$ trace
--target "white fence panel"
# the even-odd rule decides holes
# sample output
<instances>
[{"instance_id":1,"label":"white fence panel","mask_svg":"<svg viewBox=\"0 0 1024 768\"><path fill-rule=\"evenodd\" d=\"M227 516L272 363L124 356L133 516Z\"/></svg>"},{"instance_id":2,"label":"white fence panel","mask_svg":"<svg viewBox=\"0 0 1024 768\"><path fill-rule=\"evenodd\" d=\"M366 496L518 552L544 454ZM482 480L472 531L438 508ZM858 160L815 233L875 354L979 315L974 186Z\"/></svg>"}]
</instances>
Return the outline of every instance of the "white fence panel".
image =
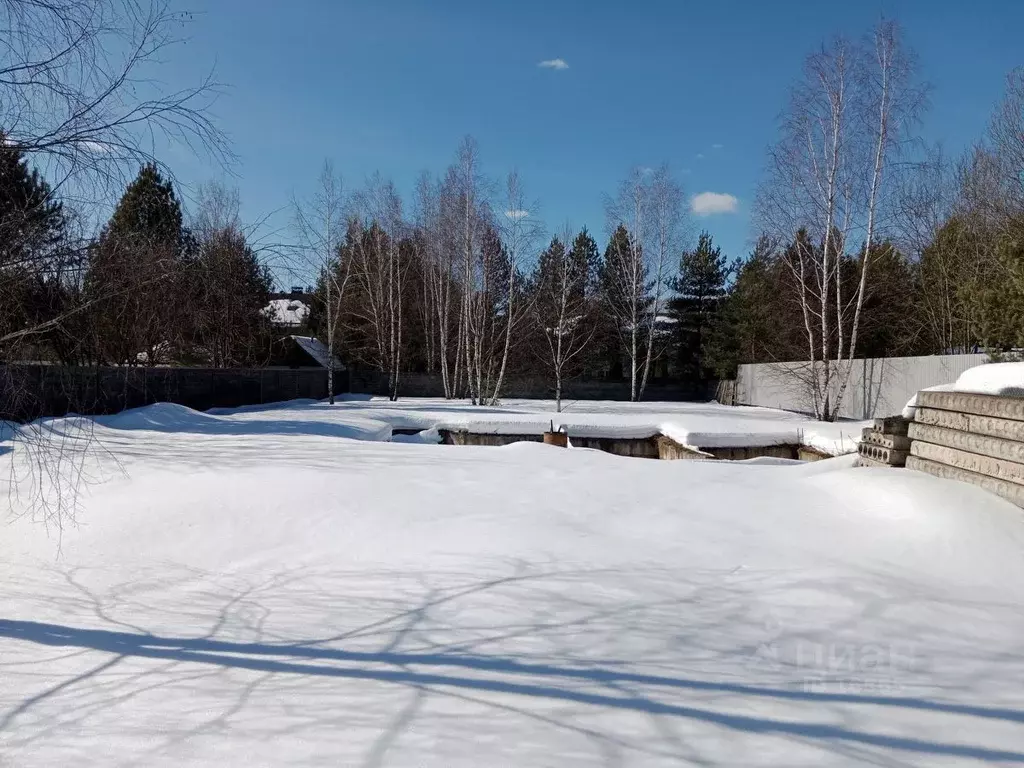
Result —
<instances>
[{"instance_id":1,"label":"white fence panel","mask_svg":"<svg viewBox=\"0 0 1024 768\"><path fill-rule=\"evenodd\" d=\"M897 414L917 391L935 385L954 382L962 371L989 361L987 354L967 354L893 358L853 359L850 380L839 415L846 418L867 419ZM813 412L813 406L808 388L801 381L800 372L810 365L806 362L751 364L739 366L735 395L735 404L762 406L802 412Z\"/></svg>"}]
</instances>

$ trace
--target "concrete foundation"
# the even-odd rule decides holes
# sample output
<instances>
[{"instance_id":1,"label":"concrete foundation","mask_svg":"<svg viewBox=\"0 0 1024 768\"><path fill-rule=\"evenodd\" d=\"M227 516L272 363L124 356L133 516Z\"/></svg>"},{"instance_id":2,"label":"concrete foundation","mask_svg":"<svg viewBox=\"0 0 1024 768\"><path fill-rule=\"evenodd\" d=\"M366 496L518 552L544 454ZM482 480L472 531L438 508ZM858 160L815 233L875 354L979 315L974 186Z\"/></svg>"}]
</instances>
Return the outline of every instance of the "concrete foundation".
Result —
<instances>
[{"instance_id":1,"label":"concrete foundation","mask_svg":"<svg viewBox=\"0 0 1024 768\"><path fill-rule=\"evenodd\" d=\"M702 448L701 450L710 454L719 460L744 460L762 457L797 459L799 446L795 445L784 444L779 445L723 448Z\"/></svg>"},{"instance_id":2,"label":"concrete foundation","mask_svg":"<svg viewBox=\"0 0 1024 768\"><path fill-rule=\"evenodd\" d=\"M603 438L570 436L569 441L573 448L586 448L599 450L619 456L656 459L660 458L657 437L641 438Z\"/></svg>"},{"instance_id":3,"label":"concrete foundation","mask_svg":"<svg viewBox=\"0 0 1024 768\"><path fill-rule=\"evenodd\" d=\"M583 437L569 435L568 441L572 447L599 450L618 456L672 460L742 460L761 457L797 459L802 447L795 445L781 445L723 448L694 448L682 445L662 435L644 438L617 438ZM543 434L489 434L450 430L440 430L442 444L464 446L503 446L518 442L544 442ZM804 460L815 460L829 456L816 451L814 457Z\"/></svg>"},{"instance_id":4,"label":"concrete foundation","mask_svg":"<svg viewBox=\"0 0 1024 768\"><path fill-rule=\"evenodd\" d=\"M833 458L831 454L809 446L802 445L797 447L797 454L796 458L802 461L815 461Z\"/></svg>"},{"instance_id":5,"label":"concrete foundation","mask_svg":"<svg viewBox=\"0 0 1024 768\"><path fill-rule=\"evenodd\" d=\"M715 447L695 448L683 446L667 437L661 436L656 439L659 450L659 458L674 460L744 460L762 457L769 457L791 459L798 459L798 453L801 447L793 445L752 446L748 447Z\"/></svg>"},{"instance_id":6,"label":"concrete foundation","mask_svg":"<svg viewBox=\"0 0 1024 768\"><path fill-rule=\"evenodd\" d=\"M523 434L496 434L474 433L464 431L438 430L443 444L465 446L503 446L518 442L542 442L542 435L538 434L533 435Z\"/></svg>"},{"instance_id":7,"label":"concrete foundation","mask_svg":"<svg viewBox=\"0 0 1024 768\"><path fill-rule=\"evenodd\" d=\"M914 455L907 458L906 468L927 473L940 478L970 483L998 495L1019 506L1024 507L1024 486L966 470Z\"/></svg>"},{"instance_id":8,"label":"concrete foundation","mask_svg":"<svg viewBox=\"0 0 1024 768\"><path fill-rule=\"evenodd\" d=\"M655 439L658 450L658 458L665 460L714 460L716 457L709 453L697 450L684 446L665 436L660 436Z\"/></svg>"}]
</instances>

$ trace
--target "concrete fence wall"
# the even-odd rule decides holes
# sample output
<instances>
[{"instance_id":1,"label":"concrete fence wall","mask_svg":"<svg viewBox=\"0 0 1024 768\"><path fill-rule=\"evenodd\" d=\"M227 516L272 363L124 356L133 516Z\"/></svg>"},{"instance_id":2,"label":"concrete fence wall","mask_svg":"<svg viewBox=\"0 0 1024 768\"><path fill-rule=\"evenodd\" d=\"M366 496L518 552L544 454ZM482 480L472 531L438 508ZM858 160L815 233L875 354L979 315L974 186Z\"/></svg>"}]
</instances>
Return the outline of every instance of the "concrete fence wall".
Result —
<instances>
[{"instance_id":1,"label":"concrete fence wall","mask_svg":"<svg viewBox=\"0 0 1024 768\"><path fill-rule=\"evenodd\" d=\"M46 365L0 365L0 402L5 420L25 421L44 416L59 416L71 412L87 415L113 413L158 402L172 402L200 410L216 407L235 407L276 402L299 398L321 399L327 397L327 372L321 368L281 369L276 368L246 369L78 367L74 368ZM348 390L347 371L335 371L335 395Z\"/></svg>"},{"instance_id":2,"label":"concrete fence wall","mask_svg":"<svg viewBox=\"0 0 1024 768\"><path fill-rule=\"evenodd\" d=\"M914 357L853 359L849 385L845 394L840 415L847 418L866 419L898 414L909 399L921 389L954 381L965 370L990 361L986 354L969 354ZM802 375L810 364L806 362L740 365L738 371L735 394L735 404L762 406L802 412L813 412L813 406L808 388L802 381Z\"/></svg>"}]
</instances>

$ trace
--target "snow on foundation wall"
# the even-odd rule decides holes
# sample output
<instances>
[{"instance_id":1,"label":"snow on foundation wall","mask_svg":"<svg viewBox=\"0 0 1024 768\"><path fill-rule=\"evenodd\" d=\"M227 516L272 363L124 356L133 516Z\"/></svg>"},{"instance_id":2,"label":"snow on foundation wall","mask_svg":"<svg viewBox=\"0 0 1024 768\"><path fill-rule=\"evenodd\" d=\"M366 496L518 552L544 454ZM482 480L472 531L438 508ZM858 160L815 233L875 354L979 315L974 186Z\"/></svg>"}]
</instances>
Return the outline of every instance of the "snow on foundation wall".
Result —
<instances>
[{"instance_id":1,"label":"snow on foundation wall","mask_svg":"<svg viewBox=\"0 0 1024 768\"><path fill-rule=\"evenodd\" d=\"M920 390L955 381L965 370L989 362L987 354L968 354L889 358L854 359L850 382L844 397L840 417L863 419L877 418L900 413L908 401ZM806 362L748 364L739 366L736 385L736 403L803 412L813 412L810 394L801 383L800 375L810 364Z\"/></svg>"}]
</instances>

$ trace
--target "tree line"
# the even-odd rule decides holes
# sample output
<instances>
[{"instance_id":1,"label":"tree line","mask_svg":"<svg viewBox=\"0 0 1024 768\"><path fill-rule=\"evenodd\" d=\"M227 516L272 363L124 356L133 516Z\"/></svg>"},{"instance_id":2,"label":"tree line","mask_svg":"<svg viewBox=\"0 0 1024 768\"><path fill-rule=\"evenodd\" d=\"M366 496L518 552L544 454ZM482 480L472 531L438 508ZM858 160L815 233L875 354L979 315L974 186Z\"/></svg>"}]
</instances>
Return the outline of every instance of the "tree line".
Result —
<instances>
[{"instance_id":1,"label":"tree line","mask_svg":"<svg viewBox=\"0 0 1024 768\"><path fill-rule=\"evenodd\" d=\"M738 363L804 361L802 366L785 366L786 372L803 391L819 418L836 419L849 381L853 358L986 352L997 358L1016 355L1024 346L1020 285L1024 263L1024 67L1012 71L985 133L958 158L922 141L921 128L930 90L919 77L916 60L896 22L883 21L860 40L837 38L808 56L779 121L779 138L770 149L768 167L758 192L756 220L762 231L751 253L738 268L704 350L719 376L731 376Z\"/></svg>"},{"instance_id":2,"label":"tree line","mask_svg":"<svg viewBox=\"0 0 1024 768\"><path fill-rule=\"evenodd\" d=\"M512 172L498 185L483 176L477 143L467 136L444 173L421 175L408 210L393 184L376 176L348 195L330 165L325 165L315 196L296 204L296 220L304 250L318 276L310 326L347 362L387 373L391 397L398 397L403 371L436 374L446 397L467 396L475 402L496 404L510 375L546 376L556 400L561 401L562 382L580 375L628 381L632 399L640 399L650 380L676 375L670 349L676 348L678 320L686 302L672 296L673 285L683 278L681 254L687 218L682 192L667 168L634 170L607 201L610 236L602 249L587 227L576 230L567 224L553 236L545 232L537 203L529 201L518 173ZM726 277L723 272L716 290L723 291Z\"/></svg>"},{"instance_id":3,"label":"tree line","mask_svg":"<svg viewBox=\"0 0 1024 768\"><path fill-rule=\"evenodd\" d=\"M295 200L286 242L267 245L240 219L237 193L215 183L200 188L192 212L184 210L170 172L135 133L138 122L179 135L219 156L229 152L201 101L213 83L143 102L116 90L134 70L172 42L168 36L177 20L161 2L94 0L111 14L97 22L77 5L1 1L8 23L42 36L72 20L85 32L71 40L52 39L50 51L11 47L0 66L6 103L23 105L0 129L0 353L5 362L36 360L68 365L205 365L227 367L267 364L277 335L267 306L274 279L293 275L315 284L309 329L346 363L382 372L394 399L401 395L403 374L435 374L445 395L496 404L512 376L544 377L560 406L564 383L581 376L625 382L634 401L656 380L699 384L734 376L739 363L804 361L788 369L822 419L837 417L855 357L986 351L1005 356L1024 348L1024 251L1024 69L1012 72L986 132L962 157L951 158L920 138L930 92L897 24L884 20L861 39L834 38L810 54L784 105L754 206L756 239L745 258L723 254L708 232L695 232L683 190L668 166L632 168L606 199L602 234L568 224L549 229L517 172L498 180L487 175L475 140L464 138L447 169L422 175L408 196L377 174L350 190L327 162L309 199ZM154 41L128 62L105 59L103 37L117 23ZM65 86L66 102L36 106L40 77L18 81L29 64ZM100 191L122 186L111 216L96 224ZM94 91L105 76L117 99ZM78 45L75 62L61 60L65 48ZM80 110L86 96L106 108Z\"/></svg>"}]
</instances>

